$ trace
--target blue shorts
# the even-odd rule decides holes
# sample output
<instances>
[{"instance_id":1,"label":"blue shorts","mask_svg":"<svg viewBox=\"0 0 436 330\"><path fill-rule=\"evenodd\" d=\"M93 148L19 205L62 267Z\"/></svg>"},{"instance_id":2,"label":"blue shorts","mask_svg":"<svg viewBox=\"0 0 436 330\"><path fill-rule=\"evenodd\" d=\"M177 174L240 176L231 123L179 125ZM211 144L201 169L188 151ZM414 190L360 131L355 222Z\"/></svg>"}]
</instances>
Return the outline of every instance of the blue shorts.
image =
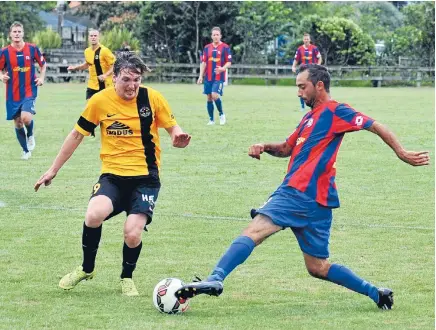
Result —
<instances>
[{"instance_id":1,"label":"blue shorts","mask_svg":"<svg viewBox=\"0 0 436 330\"><path fill-rule=\"evenodd\" d=\"M5 119L10 120L12 120L20 116L20 115L22 111L29 112L34 115L35 113L36 115L35 106L35 98L33 97L31 98L26 98L20 101L6 101L7 118Z\"/></svg>"},{"instance_id":2,"label":"blue shorts","mask_svg":"<svg viewBox=\"0 0 436 330\"><path fill-rule=\"evenodd\" d=\"M210 82L206 81L204 83L204 89L203 94L209 95L208 94L216 93L222 96L223 94L223 92L224 82L218 81L214 81Z\"/></svg>"},{"instance_id":3,"label":"blue shorts","mask_svg":"<svg viewBox=\"0 0 436 330\"><path fill-rule=\"evenodd\" d=\"M330 231L332 220L332 210L321 205L303 193L292 187L286 186L280 186L270 197L266 203L260 208L251 213L253 217L257 214L262 214L267 216L271 219L273 223L284 228L291 228L298 241L300 247L303 252L309 255L319 258L329 258L329 243Z\"/></svg>"}]
</instances>

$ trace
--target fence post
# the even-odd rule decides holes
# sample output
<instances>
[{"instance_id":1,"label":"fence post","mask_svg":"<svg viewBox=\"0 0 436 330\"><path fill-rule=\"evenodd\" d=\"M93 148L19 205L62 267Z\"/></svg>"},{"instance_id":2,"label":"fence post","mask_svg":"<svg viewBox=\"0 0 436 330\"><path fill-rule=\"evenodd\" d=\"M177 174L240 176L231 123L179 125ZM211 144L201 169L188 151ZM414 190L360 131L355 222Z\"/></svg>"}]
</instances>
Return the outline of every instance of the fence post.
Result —
<instances>
[{"instance_id":1,"label":"fence post","mask_svg":"<svg viewBox=\"0 0 436 330\"><path fill-rule=\"evenodd\" d=\"M422 74L421 71L419 71L417 72L416 87L421 87Z\"/></svg>"}]
</instances>

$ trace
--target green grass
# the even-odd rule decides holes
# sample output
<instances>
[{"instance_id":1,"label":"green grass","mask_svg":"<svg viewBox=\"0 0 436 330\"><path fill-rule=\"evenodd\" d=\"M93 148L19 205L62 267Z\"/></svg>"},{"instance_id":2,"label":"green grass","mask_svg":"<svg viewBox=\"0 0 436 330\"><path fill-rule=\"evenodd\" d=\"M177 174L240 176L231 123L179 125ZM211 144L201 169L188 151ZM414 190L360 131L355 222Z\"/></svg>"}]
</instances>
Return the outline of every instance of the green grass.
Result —
<instances>
[{"instance_id":1,"label":"green grass","mask_svg":"<svg viewBox=\"0 0 436 330\"><path fill-rule=\"evenodd\" d=\"M287 160L265 156L259 161L247 157L248 146L254 143L283 141L301 119L295 87L261 86L227 86L223 102L228 120L227 126L206 126L205 98L199 85L153 85L167 97L180 125L192 135L191 145L185 150L172 148L166 132L161 131L163 152L162 185L153 223L143 237L144 247L134 277L142 296L134 298L121 297L118 279L120 272L123 216L118 216L105 223L97 261L97 277L66 293L57 287L59 278L81 263L81 228L90 192L99 175L99 137L86 139L49 187L33 193L33 184L50 165L84 107L85 86L77 84L49 85L41 87L37 105L36 127L37 147L29 162L20 161L20 151L11 122L0 118L0 202L0 223L2 239L0 250L0 328L11 329L353 329L434 329L434 166L414 168L402 163L378 137L366 131L346 135L337 162L337 181L342 207L335 211L330 245L331 261L345 264L367 280L395 290L395 308L388 312L379 311L370 299L333 284L312 278L306 272L302 256L292 232L288 230L273 236L255 250L247 262L235 270L226 281L224 294L218 298L201 296L191 300L191 309L182 316L161 315L153 308L151 294L155 284L163 278L172 276L188 281L193 275L206 276L231 242L249 222L248 209L261 205L281 182L286 170ZM391 128L408 149L429 150L434 158L434 90L425 88L332 88L332 97L348 103ZM0 91L0 104L4 104L4 87Z\"/></svg>"}]
</instances>

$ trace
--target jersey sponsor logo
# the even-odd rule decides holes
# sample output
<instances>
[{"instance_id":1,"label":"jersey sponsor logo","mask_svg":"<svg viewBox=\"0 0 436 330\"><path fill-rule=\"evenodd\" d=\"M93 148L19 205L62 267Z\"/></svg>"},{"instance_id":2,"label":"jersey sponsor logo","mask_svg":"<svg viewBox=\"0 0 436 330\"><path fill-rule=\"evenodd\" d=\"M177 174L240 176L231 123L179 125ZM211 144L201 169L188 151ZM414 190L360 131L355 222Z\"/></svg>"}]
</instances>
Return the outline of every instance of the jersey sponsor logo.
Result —
<instances>
[{"instance_id":1,"label":"jersey sponsor logo","mask_svg":"<svg viewBox=\"0 0 436 330\"><path fill-rule=\"evenodd\" d=\"M15 72L28 72L30 69L30 67L17 67L19 66L13 68L14 73Z\"/></svg>"},{"instance_id":2,"label":"jersey sponsor logo","mask_svg":"<svg viewBox=\"0 0 436 330\"><path fill-rule=\"evenodd\" d=\"M219 57L218 59L212 58L214 57L209 57L208 61L215 62L219 62L220 61Z\"/></svg>"},{"instance_id":3,"label":"jersey sponsor logo","mask_svg":"<svg viewBox=\"0 0 436 330\"><path fill-rule=\"evenodd\" d=\"M142 107L139 111L139 115L144 118L145 118L151 115L152 112L150 108L146 106L144 107Z\"/></svg>"},{"instance_id":4,"label":"jersey sponsor logo","mask_svg":"<svg viewBox=\"0 0 436 330\"><path fill-rule=\"evenodd\" d=\"M133 132L130 128L130 127L117 121L116 120L113 124L108 127L107 126L106 132L108 136L120 136L133 135Z\"/></svg>"},{"instance_id":5,"label":"jersey sponsor logo","mask_svg":"<svg viewBox=\"0 0 436 330\"><path fill-rule=\"evenodd\" d=\"M108 112L107 117L112 117L116 115L114 114L109 114Z\"/></svg>"},{"instance_id":6,"label":"jersey sponsor logo","mask_svg":"<svg viewBox=\"0 0 436 330\"><path fill-rule=\"evenodd\" d=\"M296 142L296 144L297 146L302 143L307 139L303 137L299 137Z\"/></svg>"}]
</instances>

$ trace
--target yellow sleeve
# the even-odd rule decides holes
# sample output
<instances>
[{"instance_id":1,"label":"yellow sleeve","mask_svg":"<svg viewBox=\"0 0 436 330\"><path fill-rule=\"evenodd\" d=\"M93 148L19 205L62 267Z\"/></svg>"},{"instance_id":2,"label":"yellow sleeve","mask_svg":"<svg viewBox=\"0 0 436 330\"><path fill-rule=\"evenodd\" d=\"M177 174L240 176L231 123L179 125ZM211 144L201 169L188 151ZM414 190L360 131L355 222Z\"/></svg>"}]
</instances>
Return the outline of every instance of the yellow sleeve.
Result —
<instances>
[{"instance_id":1,"label":"yellow sleeve","mask_svg":"<svg viewBox=\"0 0 436 330\"><path fill-rule=\"evenodd\" d=\"M94 130L99 124L99 111L98 102L95 101L96 97L89 99L85 108L76 124L74 128L80 133L86 136L90 135L95 136Z\"/></svg>"},{"instance_id":2,"label":"yellow sleeve","mask_svg":"<svg viewBox=\"0 0 436 330\"><path fill-rule=\"evenodd\" d=\"M108 48L104 48L104 56L103 58L106 63L110 66L113 65L116 59L114 55Z\"/></svg>"},{"instance_id":3,"label":"yellow sleeve","mask_svg":"<svg viewBox=\"0 0 436 330\"><path fill-rule=\"evenodd\" d=\"M156 91L157 90L148 89L150 92L150 101L153 108L155 112L155 119L158 127L163 128L169 128L177 125L175 118L167 101L162 95L162 94Z\"/></svg>"}]
</instances>

